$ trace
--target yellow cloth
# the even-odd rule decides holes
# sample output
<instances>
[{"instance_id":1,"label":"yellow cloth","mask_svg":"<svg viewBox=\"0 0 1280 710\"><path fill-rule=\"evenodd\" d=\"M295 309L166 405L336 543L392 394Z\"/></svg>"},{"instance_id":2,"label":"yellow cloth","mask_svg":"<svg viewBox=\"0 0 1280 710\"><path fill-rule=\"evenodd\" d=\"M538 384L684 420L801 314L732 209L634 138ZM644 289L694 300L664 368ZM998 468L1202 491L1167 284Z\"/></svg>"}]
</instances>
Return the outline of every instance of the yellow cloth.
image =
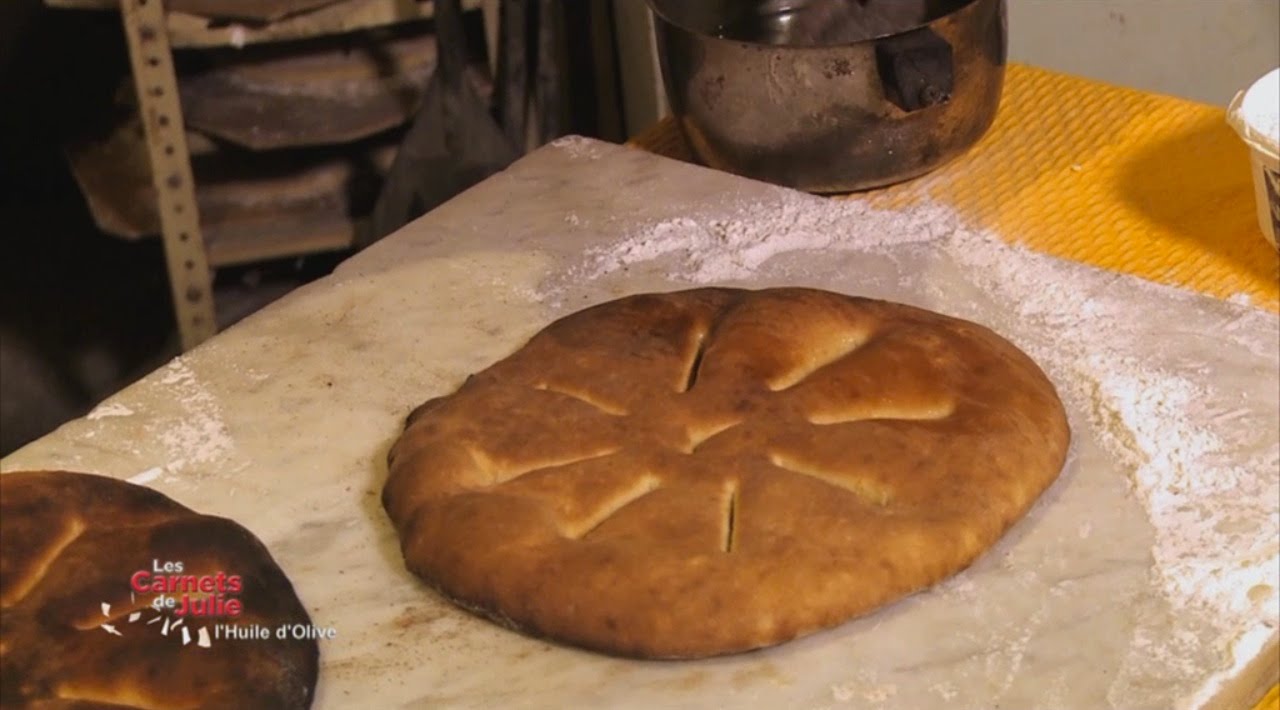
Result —
<instances>
[{"instance_id":1,"label":"yellow cloth","mask_svg":"<svg viewBox=\"0 0 1280 710\"><path fill-rule=\"evenodd\" d=\"M1242 295L1260 307L1280 312L1280 257L1263 236L1256 218L1248 149L1226 123L1224 109L1014 64L1009 66L1001 106L992 129L971 151L924 177L866 194L886 206L902 206L926 198L950 204L979 226L990 227L1002 237L1040 251L1224 298ZM693 160L674 122L668 118L637 138L634 143L653 152L685 160Z\"/></svg>"},{"instance_id":2,"label":"yellow cloth","mask_svg":"<svg viewBox=\"0 0 1280 710\"><path fill-rule=\"evenodd\" d=\"M1280 685L1276 685L1272 689L1256 707L1255 710L1275 710L1280 709Z\"/></svg>"},{"instance_id":3,"label":"yellow cloth","mask_svg":"<svg viewBox=\"0 0 1280 710\"><path fill-rule=\"evenodd\" d=\"M950 204L979 226L989 227L1006 239L1054 255L1223 298L1243 295L1260 307L1280 312L1280 256L1265 239L1257 222L1248 149L1226 123L1223 109L1014 64L1009 66L999 113L989 133L967 154L919 179L865 194L886 207L904 206L926 198ZM674 121L665 119L632 142L652 152L687 161L693 158ZM1280 686L1275 686L1253 710L1280 710Z\"/></svg>"}]
</instances>

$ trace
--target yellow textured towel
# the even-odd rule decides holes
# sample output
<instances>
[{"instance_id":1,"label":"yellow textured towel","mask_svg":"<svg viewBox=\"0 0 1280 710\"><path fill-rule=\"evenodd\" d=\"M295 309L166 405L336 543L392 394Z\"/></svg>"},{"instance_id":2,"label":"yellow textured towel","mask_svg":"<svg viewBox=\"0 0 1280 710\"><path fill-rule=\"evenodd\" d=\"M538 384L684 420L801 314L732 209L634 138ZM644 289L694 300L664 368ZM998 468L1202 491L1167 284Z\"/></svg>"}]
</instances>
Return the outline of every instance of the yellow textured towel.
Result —
<instances>
[{"instance_id":1,"label":"yellow textured towel","mask_svg":"<svg viewBox=\"0 0 1280 710\"><path fill-rule=\"evenodd\" d=\"M1275 710L1280 709L1280 686L1275 686L1256 707L1255 710Z\"/></svg>"},{"instance_id":2,"label":"yellow textured towel","mask_svg":"<svg viewBox=\"0 0 1280 710\"><path fill-rule=\"evenodd\" d=\"M1114 86L1016 64L1009 66L1001 106L993 127L972 150L944 167L916 180L866 194L887 206L900 206L927 198L950 204L976 224L1036 250L1224 298L1247 298L1257 306L1280 312L1280 257L1264 238L1256 219L1248 150L1225 121L1224 109ZM692 158L673 121L665 120L634 141L639 147L688 161Z\"/></svg>"}]
</instances>

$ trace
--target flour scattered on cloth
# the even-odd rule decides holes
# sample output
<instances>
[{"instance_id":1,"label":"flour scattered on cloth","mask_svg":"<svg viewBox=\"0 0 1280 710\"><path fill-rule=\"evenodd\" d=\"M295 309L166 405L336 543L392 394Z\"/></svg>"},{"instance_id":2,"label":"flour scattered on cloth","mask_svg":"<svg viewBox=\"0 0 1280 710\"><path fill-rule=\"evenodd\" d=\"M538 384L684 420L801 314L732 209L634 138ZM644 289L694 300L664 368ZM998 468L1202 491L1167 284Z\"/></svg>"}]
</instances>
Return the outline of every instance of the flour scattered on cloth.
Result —
<instances>
[{"instance_id":1,"label":"flour scattered on cloth","mask_svg":"<svg viewBox=\"0 0 1280 710\"><path fill-rule=\"evenodd\" d=\"M164 468L174 473L190 467L213 463L233 452L234 444L223 420L217 400L199 381L195 373L178 357L161 370L160 383L178 406L180 413L176 418L161 417L148 427L148 433L161 443L168 457Z\"/></svg>"},{"instance_id":2,"label":"flour scattered on cloth","mask_svg":"<svg viewBox=\"0 0 1280 710\"><path fill-rule=\"evenodd\" d=\"M1261 628L1275 630L1280 605L1274 572L1280 564L1280 515L1275 502L1280 496L1280 442L1266 422L1276 419L1275 402L1233 400L1243 395L1216 391L1211 378L1223 340L1275 366L1275 316L1253 307L1247 297L1232 298L1224 319L1205 327L1212 332L1188 330L1171 315L1183 303L1189 312L1206 313L1198 295L1036 253L969 227L948 207L925 203L900 211L882 211L861 200L833 200L781 191L768 199L652 223L593 250L550 286L561 290L651 262L664 266L670 282L712 285L734 280L788 282L791 274L778 257L793 253L893 255L910 254L957 271L972 287L972 297L933 293L956 316L980 319L994 307L1004 321L990 324L1032 356L1053 378L1070 411L1081 413L1103 446L1130 470L1129 490L1142 504L1154 528L1152 581L1176 615L1195 610L1237 645ZM1179 649L1137 648L1148 631L1137 630L1134 643L1139 664L1163 663L1167 673L1178 673ZM846 284L822 259L810 259L807 281ZM902 289L929 292L928 277L899 271ZM1158 343L1166 336L1191 345L1178 355L1166 355ZM1191 648L1200 643L1196 633L1180 628L1165 631ZM1246 661L1239 647L1213 650L1227 664ZM967 585L963 574L940 586L941 593L953 594ZM1078 527L1078 544L1097 545L1088 523ZM1214 679L1200 690L1210 693Z\"/></svg>"}]
</instances>

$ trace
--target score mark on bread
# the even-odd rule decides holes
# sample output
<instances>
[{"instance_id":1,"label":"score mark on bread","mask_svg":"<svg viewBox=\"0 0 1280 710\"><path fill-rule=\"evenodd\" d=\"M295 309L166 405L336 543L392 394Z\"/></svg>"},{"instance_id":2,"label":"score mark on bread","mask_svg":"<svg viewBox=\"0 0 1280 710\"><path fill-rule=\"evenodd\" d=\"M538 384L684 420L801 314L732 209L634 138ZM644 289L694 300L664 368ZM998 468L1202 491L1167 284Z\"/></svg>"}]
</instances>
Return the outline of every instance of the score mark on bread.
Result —
<instances>
[{"instance_id":1,"label":"score mark on bread","mask_svg":"<svg viewBox=\"0 0 1280 710\"><path fill-rule=\"evenodd\" d=\"M919 309L808 289L700 289L628 297L583 310L552 323L511 356L468 379L456 392L418 408L389 454L389 477L382 497L410 569L452 600L533 634L615 654L643 657L688 658L736 652L777 644L863 615L961 570L998 540L1059 474L1070 438L1065 415L1052 384L1027 356L986 328Z\"/></svg>"}]
</instances>

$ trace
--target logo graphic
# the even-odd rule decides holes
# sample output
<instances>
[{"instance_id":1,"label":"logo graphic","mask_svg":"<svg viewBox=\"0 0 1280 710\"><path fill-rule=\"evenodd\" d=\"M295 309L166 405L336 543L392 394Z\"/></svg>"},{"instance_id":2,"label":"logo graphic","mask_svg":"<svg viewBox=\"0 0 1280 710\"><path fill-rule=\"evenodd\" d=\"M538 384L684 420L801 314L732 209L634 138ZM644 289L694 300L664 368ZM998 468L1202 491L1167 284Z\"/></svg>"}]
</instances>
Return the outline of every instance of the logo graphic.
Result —
<instances>
[{"instance_id":1,"label":"logo graphic","mask_svg":"<svg viewBox=\"0 0 1280 710\"><path fill-rule=\"evenodd\" d=\"M222 571L203 574L184 574L184 562L153 560L150 569L139 569L129 576L130 607L136 609L123 618L125 624L154 628L163 636L181 640L183 647L194 641L199 648L210 648L214 640L331 639L336 637L336 630L330 627L323 628L305 624L285 623L274 629L256 624L238 624L234 622L244 614L244 604L238 595L245 589L242 576ZM104 620L98 627L110 635L125 636L120 618L113 618L109 602L100 603ZM137 606L139 596L153 595L141 610Z\"/></svg>"},{"instance_id":2,"label":"logo graphic","mask_svg":"<svg viewBox=\"0 0 1280 710\"><path fill-rule=\"evenodd\" d=\"M171 631L175 632L175 639L179 630L184 647L192 642L190 627L185 625L185 619L179 617L176 621L160 612L145 622L144 626L150 626L162 622L158 629L161 636L169 636ZM196 642L199 647L208 648L213 644L207 626L202 626L197 629L197 637ZM117 636L124 636L117 624L103 623L98 626L108 633ZM132 624L139 621L143 615L143 611L134 611L127 616L127 623ZM101 608L103 616L110 619L111 615L111 604L102 601ZM131 594L131 602L136 599Z\"/></svg>"},{"instance_id":3,"label":"logo graphic","mask_svg":"<svg viewBox=\"0 0 1280 710\"><path fill-rule=\"evenodd\" d=\"M243 611L242 602L234 596L242 592L243 584L240 575L228 575L224 572L201 575L182 574L184 566L182 562L166 562L162 564L157 560L153 560L152 570L138 570L130 578L131 591L136 594L156 593L151 605L155 609L171 609L178 617L239 617Z\"/></svg>"}]
</instances>

